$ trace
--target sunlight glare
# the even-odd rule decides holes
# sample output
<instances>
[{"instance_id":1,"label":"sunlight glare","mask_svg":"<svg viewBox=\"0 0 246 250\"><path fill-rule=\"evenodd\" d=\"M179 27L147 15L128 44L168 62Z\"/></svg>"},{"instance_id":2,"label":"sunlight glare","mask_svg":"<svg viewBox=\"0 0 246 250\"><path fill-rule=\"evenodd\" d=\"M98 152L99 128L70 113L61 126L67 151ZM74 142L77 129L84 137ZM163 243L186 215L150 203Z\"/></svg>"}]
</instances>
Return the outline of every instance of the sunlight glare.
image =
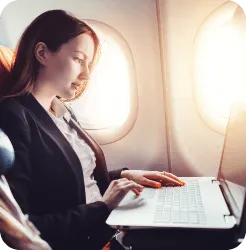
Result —
<instances>
[{"instance_id":1,"label":"sunlight glare","mask_svg":"<svg viewBox=\"0 0 246 250\"><path fill-rule=\"evenodd\" d=\"M246 100L246 77L244 68L246 55L245 50L245 33L231 25L226 25L218 28L211 33L206 38L202 43L201 49L199 52L199 62L198 57L196 62L199 66L197 69L197 73L199 77L200 92L199 94L200 98L204 99L206 104L203 108L205 113L208 112L210 117L215 120L228 118L231 104L235 102L241 102L242 100Z\"/></svg>"},{"instance_id":2,"label":"sunlight glare","mask_svg":"<svg viewBox=\"0 0 246 250\"><path fill-rule=\"evenodd\" d=\"M100 40L102 44L101 51L101 56L95 68L92 73L89 88L79 100L72 104L73 109L77 112L81 123L87 128L93 127L93 123L97 127L105 128L114 126L119 127L127 120L130 110L130 99L129 95L130 81L128 70L129 65L121 49L111 37L103 35L103 39Z\"/></svg>"}]
</instances>

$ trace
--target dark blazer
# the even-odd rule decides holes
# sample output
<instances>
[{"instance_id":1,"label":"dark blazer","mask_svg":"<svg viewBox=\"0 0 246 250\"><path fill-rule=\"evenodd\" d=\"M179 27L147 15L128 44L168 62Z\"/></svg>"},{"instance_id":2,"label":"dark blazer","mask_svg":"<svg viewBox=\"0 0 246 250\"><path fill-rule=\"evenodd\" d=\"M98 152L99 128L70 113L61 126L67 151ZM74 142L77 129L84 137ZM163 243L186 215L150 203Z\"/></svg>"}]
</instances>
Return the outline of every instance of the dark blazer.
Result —
<instances>
[{"instance_id":1,"label":"dark blazer","mask_svg":"<svg viewBox=\"0 0 246 250\"><path fill-rule=\"evenodd\" d=\"M82 168L81 164L76 154L71 146L44 109L35 98L30 94L27 95L6 100L0 104L0 126L9 137L15 150L16 159L13 167L6 175L12 191L23 212L29 215L30 220L35 224L41 233L41 237L49 243L54 250L67 249L65 250L87 249L91 248L85 246L90 238L101 226L105 227L105 221L110 212L105 203L100 201L89 204L86 204L84 182ZM94 172L94 176L98 183L99 188L102 195L107 188L111 180L119 178L121 170L108 172L106 166L104 155L100 147L77 123L73 121L77 128L78 133L89 145L95 153L96 157L96 167Z\"/></svg>"}]
</instances>

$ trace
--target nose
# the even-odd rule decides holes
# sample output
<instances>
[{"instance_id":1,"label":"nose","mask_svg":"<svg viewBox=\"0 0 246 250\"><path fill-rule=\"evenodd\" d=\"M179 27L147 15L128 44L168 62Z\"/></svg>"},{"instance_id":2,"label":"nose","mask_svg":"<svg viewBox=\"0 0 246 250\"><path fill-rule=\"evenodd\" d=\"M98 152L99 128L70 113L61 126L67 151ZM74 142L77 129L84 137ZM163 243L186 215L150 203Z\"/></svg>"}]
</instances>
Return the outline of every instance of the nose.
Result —
<instances>
[{"instance_id":1,"label":"nose","mask_svg":"<svg viewBox=\"0 0 246 250\"><path fill-rule=\"evenodd\" d=\"M82 80L80 81L85 80L89 80L89 72L90 74L89 69L87 63L85 66L84 64L81 68L81 71L79 76L79 80Z\"/></svg>"}]
</instances>

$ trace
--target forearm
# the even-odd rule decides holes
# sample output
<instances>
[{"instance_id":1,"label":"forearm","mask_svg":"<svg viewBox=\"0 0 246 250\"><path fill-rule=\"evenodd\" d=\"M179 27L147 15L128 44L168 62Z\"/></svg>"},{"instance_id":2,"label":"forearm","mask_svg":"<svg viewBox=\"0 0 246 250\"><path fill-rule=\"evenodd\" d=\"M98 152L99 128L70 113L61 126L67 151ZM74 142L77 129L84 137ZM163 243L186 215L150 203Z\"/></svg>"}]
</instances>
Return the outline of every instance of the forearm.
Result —
<instances>
[{"instance_id":1,"label":"forearm","mask_svg":"<svg viewBox=\"0 0 246 250\"><path fill-rule=\"evenodd\" d=\"M125 169L121 171L121 178L127 178L128 180L128 176L129 170L127 169Z\"/></svg>"}]
</instances>

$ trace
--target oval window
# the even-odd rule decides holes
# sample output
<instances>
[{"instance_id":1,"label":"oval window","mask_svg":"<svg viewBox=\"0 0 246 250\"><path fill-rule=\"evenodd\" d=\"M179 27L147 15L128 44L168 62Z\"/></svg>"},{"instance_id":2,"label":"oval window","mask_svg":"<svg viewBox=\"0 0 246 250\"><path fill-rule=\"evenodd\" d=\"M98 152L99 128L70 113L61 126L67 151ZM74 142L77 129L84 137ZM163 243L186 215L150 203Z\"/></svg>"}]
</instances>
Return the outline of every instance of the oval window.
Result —
<instances>
[{"instance_id":1,"label":"oval window","mask_svg":"<svg viewBox=\"0 0 246 250\"><path fill-rule=\"evenodd\" d=\"M93 20L85 20L95 31L99 37L101 46L100 57L92 73L88 87L79 99L70 104L78 119L83 128L95 138L101 144L107 144L118 140L127 134L133 126L136 119L138 102L137 95L137 88L134 63L130 49L124 38L113 28L101 22Z\"/></svg>"},{"instance_id":2,"label":"oval window","mask_svg":"<svg viewBox=\"0 0 246 250\"><path fill-rule=\"evenodd\" d=\"M194 46L194 63L193 67L194 83L194 98L198 113L206 124L212 129L217 132L223 134L227 125L231 104L246 100L246 72L244 68L246 64L246 21L244 12L240 6L233 2L227 2L211 13L201 26L196 36Z\"/></svg>"}]
</instances>

